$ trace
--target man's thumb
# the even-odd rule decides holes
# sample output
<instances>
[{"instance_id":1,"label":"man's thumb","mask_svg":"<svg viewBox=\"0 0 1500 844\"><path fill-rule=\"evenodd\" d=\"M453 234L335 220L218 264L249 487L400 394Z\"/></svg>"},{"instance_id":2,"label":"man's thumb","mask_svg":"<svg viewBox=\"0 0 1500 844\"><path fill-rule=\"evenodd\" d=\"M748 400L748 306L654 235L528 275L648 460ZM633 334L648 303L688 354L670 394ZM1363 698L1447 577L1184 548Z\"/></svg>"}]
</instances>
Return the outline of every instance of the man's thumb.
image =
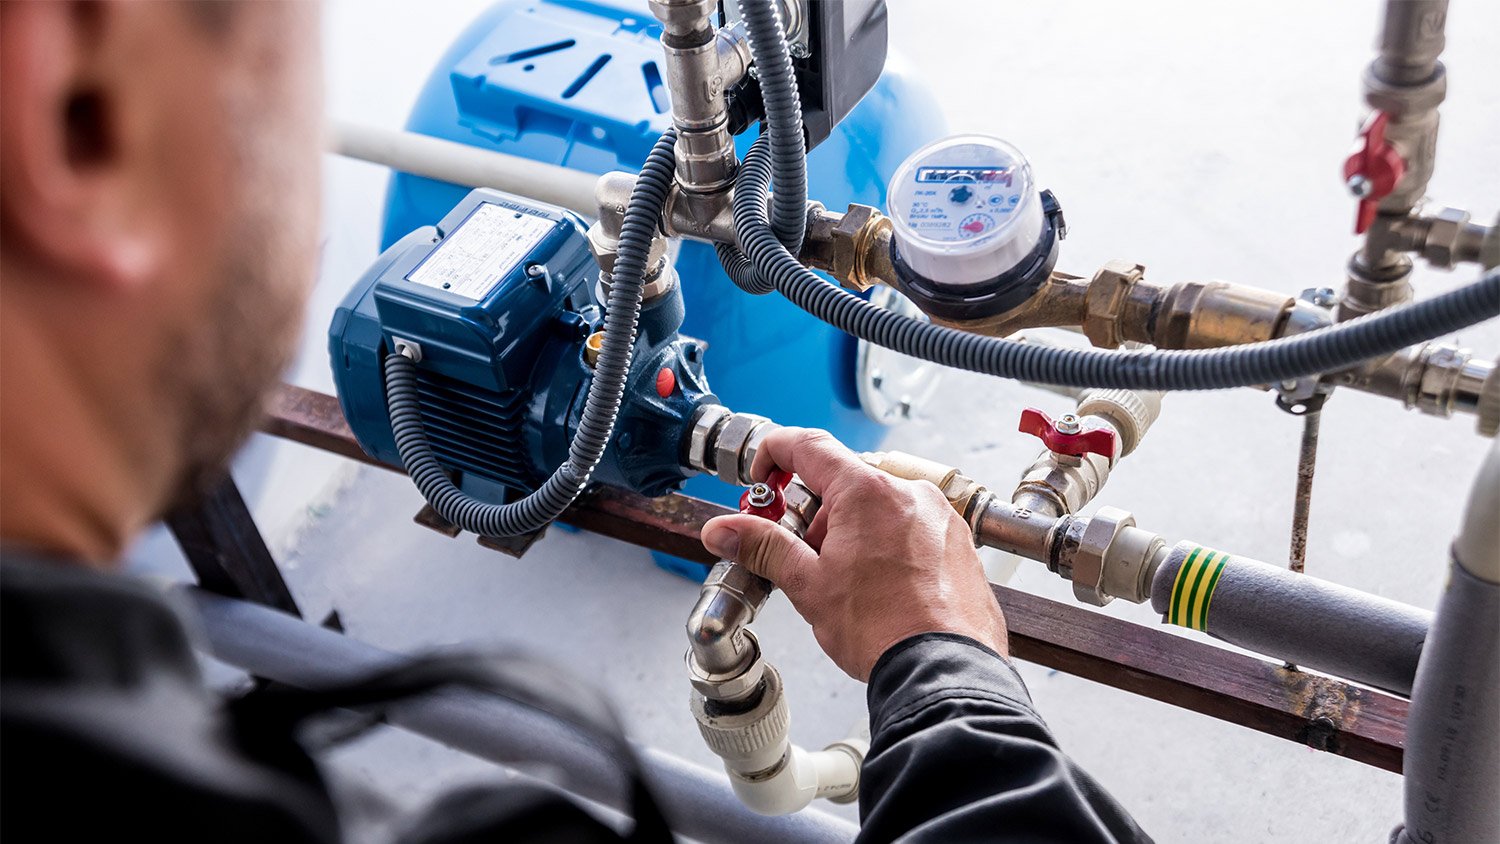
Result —
<instances>
[{"instance_id":1,"label":"man's thumb","mask_svg":"<svg viewBox=\"0 0 1500 844\"><path fill-rule=\"evenodd\" d=\"M702 542L709 551L736 562L783 588L786 581L796 579L798 570L816 561L816 553L806 543L778 524L762 517L744 514L717 517L704 524L701 534Z\"/></svg>"}]
</instances>

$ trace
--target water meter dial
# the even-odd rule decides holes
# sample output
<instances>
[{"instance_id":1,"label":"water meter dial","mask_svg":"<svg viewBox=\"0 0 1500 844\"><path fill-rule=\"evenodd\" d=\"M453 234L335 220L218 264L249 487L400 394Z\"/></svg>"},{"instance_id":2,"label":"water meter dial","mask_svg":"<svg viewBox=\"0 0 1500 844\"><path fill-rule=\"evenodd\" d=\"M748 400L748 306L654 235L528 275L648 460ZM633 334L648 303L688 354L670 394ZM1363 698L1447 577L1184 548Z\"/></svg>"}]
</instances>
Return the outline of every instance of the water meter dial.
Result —
<instances>
[{"instance_id":1,"label":"water meter dial","mask_svg":"<svg viewBox=\"0 0 1500 844\"><path fill-rule=\"evenodd\" d=\"M982 135L966 135L940 140L918 150L900 166L890 185L888 206L894 229L892 256L904 291L920 308L938 318L957 321L979 319L1007 311L1025 301L1046 280L1057 259L1057 243L1063 232L1060 210L1049 192L1037 190L1029 163L1016 148L1002 140Z\"/></svg>"}]
</instances>

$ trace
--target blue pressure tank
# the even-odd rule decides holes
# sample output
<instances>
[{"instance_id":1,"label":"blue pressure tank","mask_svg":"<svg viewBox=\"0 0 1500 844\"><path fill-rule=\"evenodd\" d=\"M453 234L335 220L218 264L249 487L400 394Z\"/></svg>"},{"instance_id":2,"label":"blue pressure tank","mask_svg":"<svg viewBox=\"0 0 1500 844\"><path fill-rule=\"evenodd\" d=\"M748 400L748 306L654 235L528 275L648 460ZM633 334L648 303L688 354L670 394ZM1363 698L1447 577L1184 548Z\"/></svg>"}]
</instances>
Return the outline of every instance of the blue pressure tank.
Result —
<instances>
[{"instance_id":1,"label":"blue pressure tank","mask_svg":"<svg viewBox=\"0 0 1500 844\"><path fill-rule=\"evenodd\" d=\"M444 55L419 95L407 125L410 131L594 173L638 170L656 139L670 126L670 104L663 77L660 27L640 0L501 0L468 26ZM708 245L685 241L675 261L684 293L686 316L681 332L702 341L712 390L733 410L762 414L781 423L826 428L854 449L874 449L883 438L885 429L862 411L856 389L856 341L806 314L779 295L749 296L731 284ZM900 162L918 147L944 133L945 121L922 85L890 65L873 90L808 158L809 196L837 210L852 202L884 207L887 182ZM395 172L388 191L382 249L414 230L439 220L468 194L467 188ZM741 492L710 477L689 480L685 492L733 506ZM698 577L702 567L659 557L662 566ZM754 129L738 138L742 156L753 139Z\"/></svg>"}]
</instances>

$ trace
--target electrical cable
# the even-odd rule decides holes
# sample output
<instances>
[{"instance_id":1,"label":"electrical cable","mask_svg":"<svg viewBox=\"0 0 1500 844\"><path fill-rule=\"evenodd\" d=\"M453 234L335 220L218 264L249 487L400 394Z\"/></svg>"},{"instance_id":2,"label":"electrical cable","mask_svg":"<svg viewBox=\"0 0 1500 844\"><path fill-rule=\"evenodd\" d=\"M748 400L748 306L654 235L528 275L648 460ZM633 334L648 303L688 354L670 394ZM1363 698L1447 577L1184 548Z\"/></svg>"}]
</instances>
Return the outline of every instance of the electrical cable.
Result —
<instances>
[{"instance_id":1,"label":"electrical cable","mask_svg":"<svg viewBox=\"0 0 1500 844\"><path fill-rule=\"evenodd\" d=\"M777 0L760 2L741 2L740 7L761 92L776 191L771 200L771 227L782 244L793 254L799 252L805 235L807 194L806 167L806 147L799 92Z\"/></svg>"},{"instance_id":2,"label":"electrical cable","mask_svg":"<svg viewBox=\"0 0 1500 844\"><path fill-rule=\"evenodd\" d=\"M384 375L392 429L403 466L431 506L443 518L462 529L484 536L514 536L539 530L560 515L584 489L608 445L623 398L638 329L649 251L674 177L676 129L669 129L656 142L637 180L624 215L606 309L604 335L580 421L569 448L569 456L539 488L514 502L494 505L472 497L455 485L432 451L422 424L417 363L399 352L386 356Z\"/></svg>"},{"instance_id":3,"label":"electrical cable","mask_svg":"<svg viewBox=\"0 0 1500 844\"><path fill-rule=\"evenodd\" d=\"M731 281L743 291L755 295L763 295L775 292L775 286L760 275L743 252L728 244L717 242L714 246L722 268Z\"/></svg>"}]
</instances>

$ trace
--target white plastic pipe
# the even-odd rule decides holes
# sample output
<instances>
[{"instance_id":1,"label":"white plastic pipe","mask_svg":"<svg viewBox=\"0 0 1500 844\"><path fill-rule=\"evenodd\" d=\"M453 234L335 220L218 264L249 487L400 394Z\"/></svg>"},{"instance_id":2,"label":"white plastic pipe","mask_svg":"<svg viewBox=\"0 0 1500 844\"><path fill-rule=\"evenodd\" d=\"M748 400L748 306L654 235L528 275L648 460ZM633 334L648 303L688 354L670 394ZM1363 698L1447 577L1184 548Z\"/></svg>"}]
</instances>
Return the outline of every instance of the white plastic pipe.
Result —
<instances>
[{"instance_id":1,"label":"white plastic pipe","mask_svg":"<svg viewBox=\"0 0 1500 844\"><path fill-rule=\"evenodd\" d=\"M761 815L785 815L801 811L817 798L826 798L836 802L852 802L858 795L861 765L868 750L868 742L858 738L847 739L820 751L808 751L789 742L789 711L779 674L771 664L764 664L764 686L759 699L749 710L725 712L696 691L691 699L692 712L708 747L722 759L735 794L746 807Z\"/></svg>"},{"instance_id":2,"label":"white plastic pipe","mask_svg":"<svg viewBox=\"0 0 1500 844\"><path fill-rule=\"evenodd\" d=\"M567 208L590 217L598 215L594 191L597 176L567 168L415 133L335 121L329 128L329 151L338 155L383 165L402 172L466 187L488 187Z\"/></svg>"},{"instance_id":3,"label":"white plastic pipe","mask_svg":"<svg viewBox=\"0 0 1500 844\"><path fill-rule=\"evenodd\" d=\"M826 798L845 803L857 795L860 767L863 754L854 749L839 745L820 751L808 751L799 746L786 744L788 754L784 765L772 776L752 780L733 770L729 770L732 788L747 808L761 815L785 815L798 812L810 805L815 798Z\"/></svg>"}]
</instances>

